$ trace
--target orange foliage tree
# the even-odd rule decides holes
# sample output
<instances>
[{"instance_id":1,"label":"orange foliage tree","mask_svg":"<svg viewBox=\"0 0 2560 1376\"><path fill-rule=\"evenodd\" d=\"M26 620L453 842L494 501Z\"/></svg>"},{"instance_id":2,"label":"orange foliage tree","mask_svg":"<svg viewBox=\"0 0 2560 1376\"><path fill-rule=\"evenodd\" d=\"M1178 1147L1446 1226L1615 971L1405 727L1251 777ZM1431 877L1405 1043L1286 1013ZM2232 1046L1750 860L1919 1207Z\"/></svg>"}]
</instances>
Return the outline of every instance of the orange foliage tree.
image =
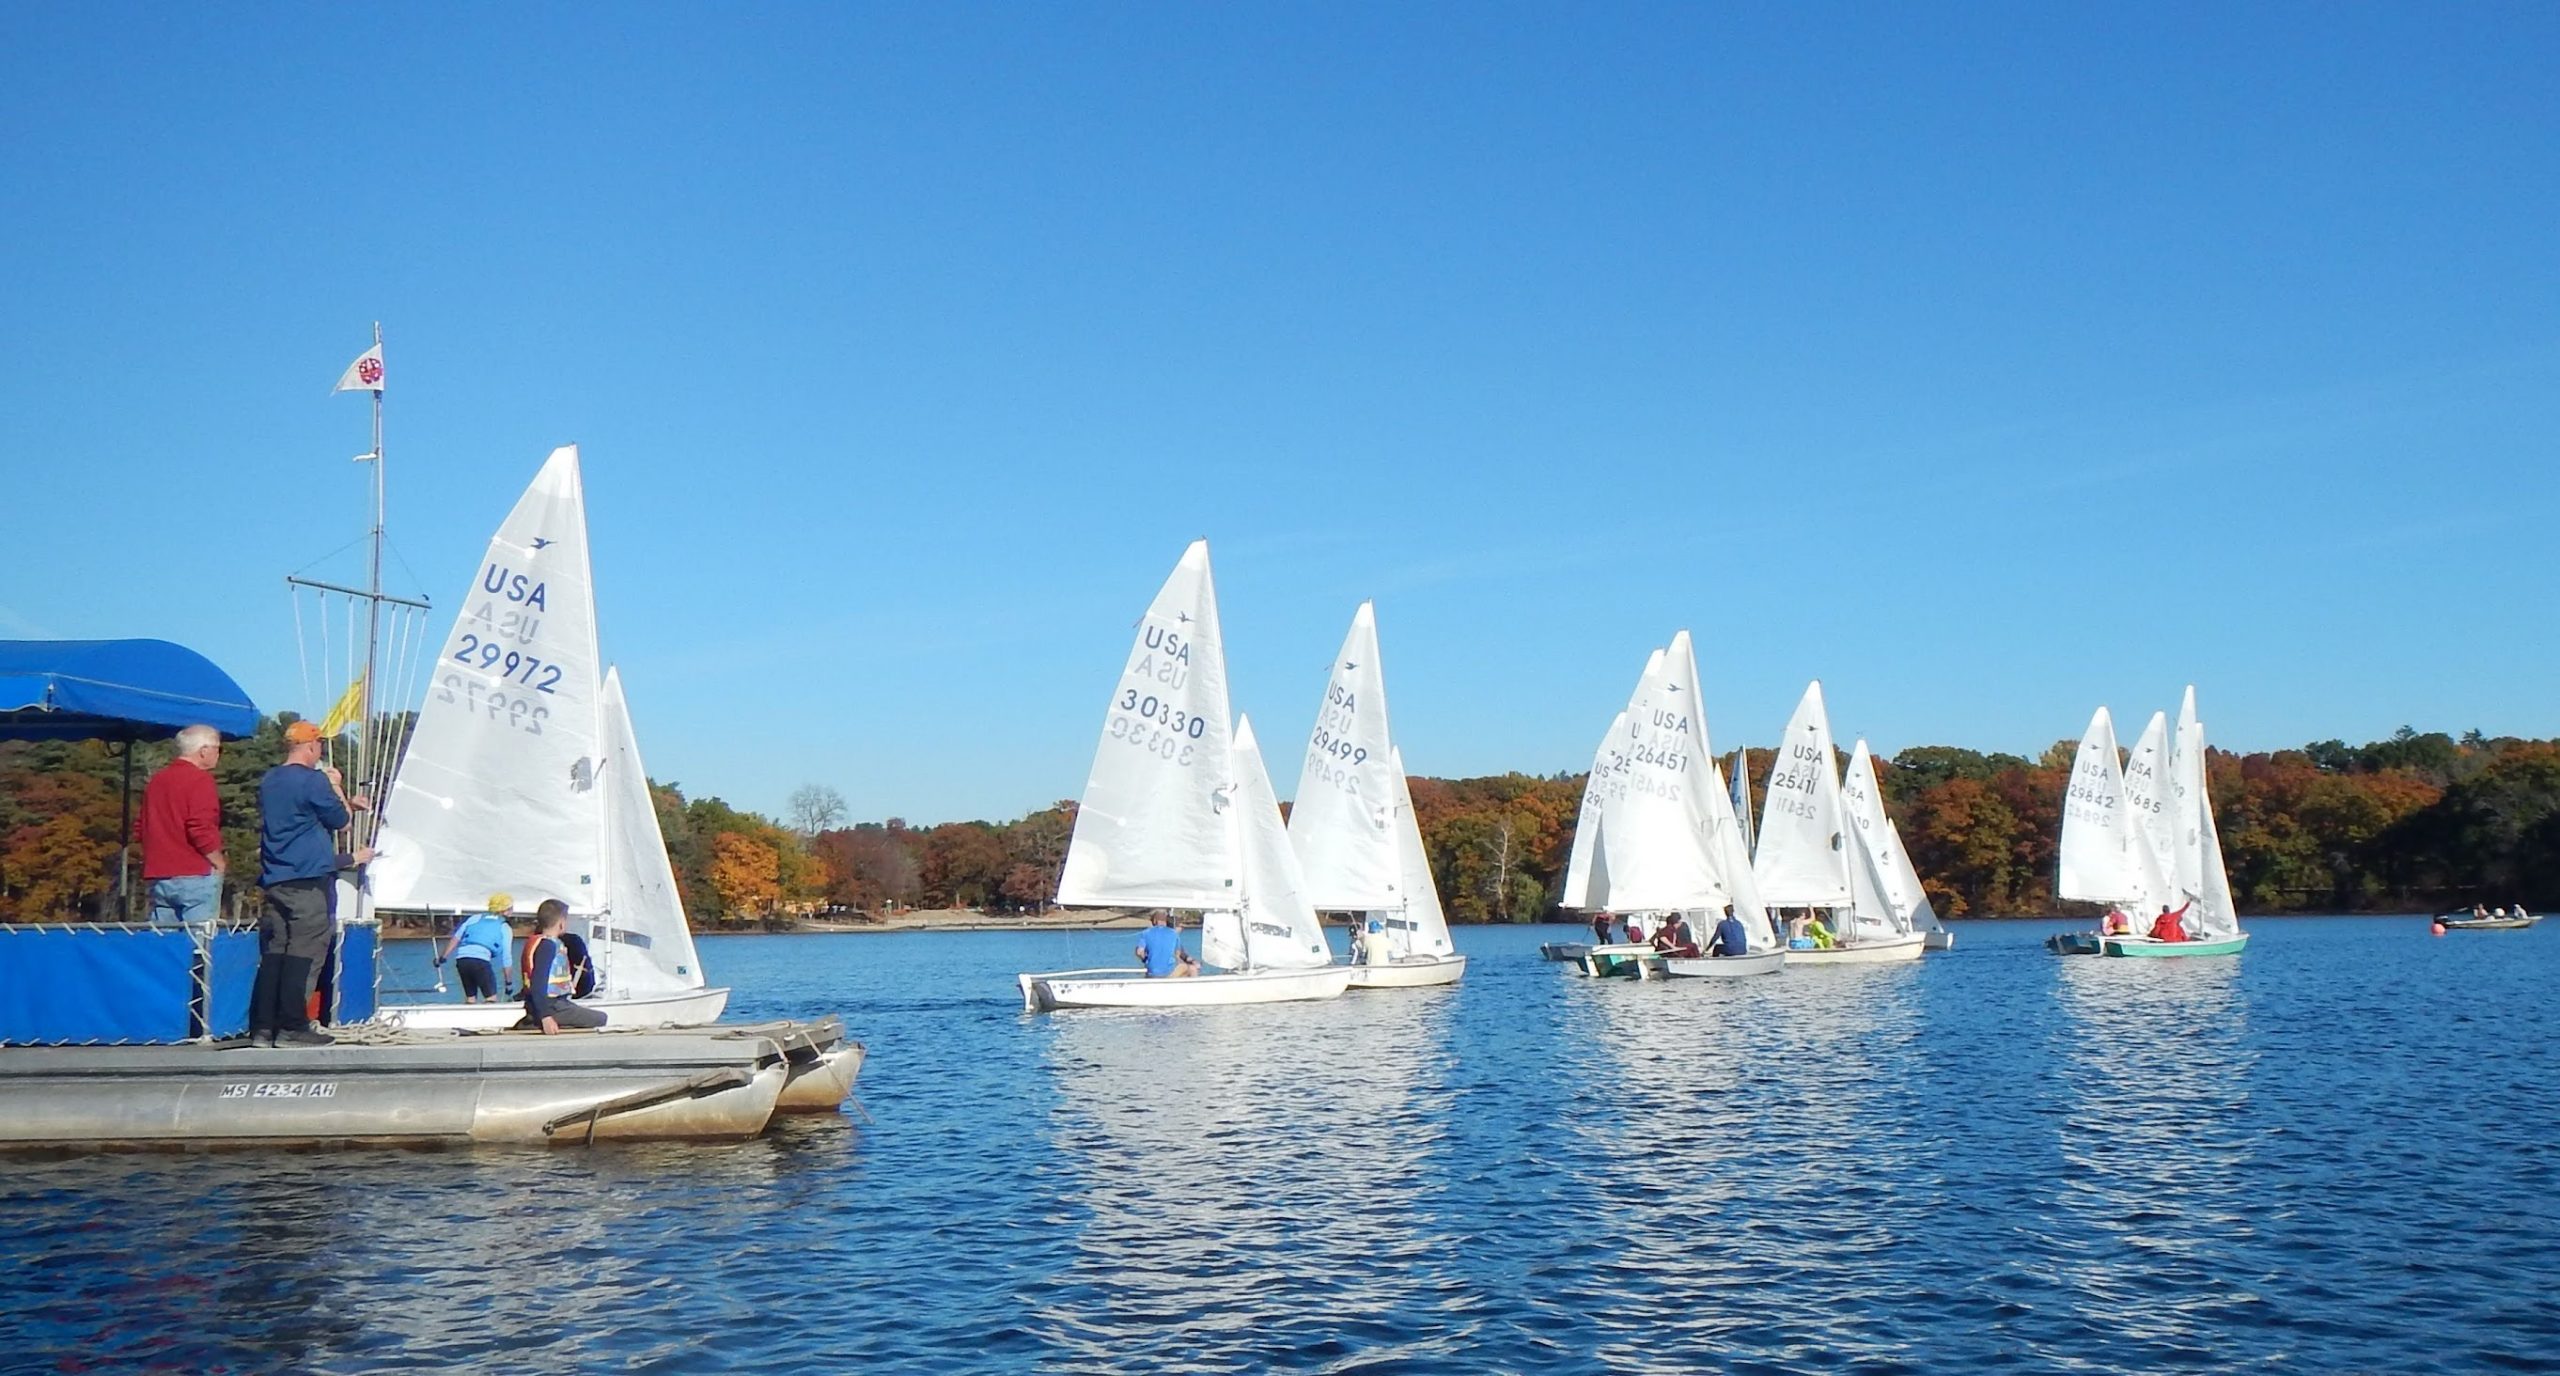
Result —
<instances>
[{"instance_id":1,"label":"orange foliage tree","mask_svg":"<svg viewBox=\"0 0 2560 1376\"><path fill-rule=\"evenodd\" d=\"M739 832L723 832L713 836L709 879L731 916L746 917L769 911L781 899L780 860L774 847Z\"/></svg>"}]
</instances>

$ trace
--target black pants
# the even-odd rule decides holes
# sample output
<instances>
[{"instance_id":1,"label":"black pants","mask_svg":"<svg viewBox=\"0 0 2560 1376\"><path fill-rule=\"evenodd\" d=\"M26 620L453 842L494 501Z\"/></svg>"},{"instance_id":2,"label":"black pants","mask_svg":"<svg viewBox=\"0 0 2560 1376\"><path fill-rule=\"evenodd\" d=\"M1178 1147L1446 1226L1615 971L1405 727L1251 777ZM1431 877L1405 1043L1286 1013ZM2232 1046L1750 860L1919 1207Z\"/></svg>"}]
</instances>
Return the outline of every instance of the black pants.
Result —
<instances>
[{"instance_id":1,"label":"black pants","mask_svg":"<svg viewBox=\"0 0 2560 1376\"><path fill-rule=\"evenodd\" d=\"M552 1017L564 1029L597 1029L607 1025L607 1015L600 1011L582 1006L564 998L554 998L549 1001L549 1010ZM516 1026L521 1029L540 1027L540 1019L528 1001L525 1018Z\"/></svg>"},{"instance_id":2,"label":"black pants","mask_svg":"<svg viewBox=\"0 0 2560 1376\"><path fill-rule=\"evenodd\" d=\"M284 881L266 888L260 923L261 957L252 991L249 1014L249 1030L254 1034L308 1029L308 1003L319 964L328 951L332 930L329 911L331 879L323 878Z\"/></svg>"},{"instance_id":3,"label":"black pants","mask_svg":"<svg viewBox=\"0 0 2560 1376\"><path fill-rule=\"evenodd\" d=\"M454 962L466 998L496 998L499 993L499 984L491 963L480 958L461 957Z\"/></svg>"}]
</instances>

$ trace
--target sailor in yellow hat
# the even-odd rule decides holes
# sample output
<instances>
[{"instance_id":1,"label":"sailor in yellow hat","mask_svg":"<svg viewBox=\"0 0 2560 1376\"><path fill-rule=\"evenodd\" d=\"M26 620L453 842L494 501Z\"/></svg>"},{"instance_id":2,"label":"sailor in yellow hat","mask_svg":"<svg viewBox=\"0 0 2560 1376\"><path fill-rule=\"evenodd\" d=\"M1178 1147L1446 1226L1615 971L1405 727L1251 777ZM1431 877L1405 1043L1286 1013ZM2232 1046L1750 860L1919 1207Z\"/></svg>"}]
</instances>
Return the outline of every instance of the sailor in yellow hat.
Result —
<instances>
[{"instance_id":1,"label":"sailor in yellow hat","mask_svg":"<svg viewBox=\"0 0 2560 1376\"><path fill-rule=\"evenodd\" d=\"M507 919L515 907L512 895L502 892L491 895L485 911L470 918L454 930L437 962L438 966L451 959L461 980L466 1003L497 1002L501 996L497 971L509 968L512 932Z\"/></svg>"}]
</instances>

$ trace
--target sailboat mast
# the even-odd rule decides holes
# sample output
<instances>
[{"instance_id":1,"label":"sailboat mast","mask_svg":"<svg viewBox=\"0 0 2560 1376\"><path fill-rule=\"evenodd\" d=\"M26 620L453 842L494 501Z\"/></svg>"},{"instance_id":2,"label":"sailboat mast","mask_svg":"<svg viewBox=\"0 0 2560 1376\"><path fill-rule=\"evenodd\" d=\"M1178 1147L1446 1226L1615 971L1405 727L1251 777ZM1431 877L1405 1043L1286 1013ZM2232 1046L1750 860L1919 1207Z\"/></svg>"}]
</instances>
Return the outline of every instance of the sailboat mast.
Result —
<instances>
[{"instance_id":1,"label":"sailboat mast","mask_svg":"<svg viewBox=\"0 0 2560 1376\"><path fill-rule=\"evenodd\" d=\"M385 486L382 419L383 389L378 386L371 389L372 413L373 522L371 527L367 604L368 608L365 665L360 683L357 776L362 789L378 793L372 773L376 746L373 704L379 643L382 600L381 568L385 533ZM374 347L379 351L382 341L379 321L374 323Z\"/></svg>"}]
</instances>

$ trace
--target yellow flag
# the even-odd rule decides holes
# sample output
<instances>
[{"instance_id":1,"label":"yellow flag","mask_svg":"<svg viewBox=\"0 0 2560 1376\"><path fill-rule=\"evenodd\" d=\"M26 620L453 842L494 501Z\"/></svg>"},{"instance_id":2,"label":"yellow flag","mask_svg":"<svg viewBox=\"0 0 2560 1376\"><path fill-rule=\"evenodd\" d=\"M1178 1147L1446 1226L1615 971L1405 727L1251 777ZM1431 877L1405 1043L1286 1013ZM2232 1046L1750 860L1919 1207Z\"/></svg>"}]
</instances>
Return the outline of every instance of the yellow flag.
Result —
<instances>
[{"instance_id":1,"label":"yellow flag","mask_svg":"<svg viewBox=\"0 0 2560 1376\"><path fill-rule=\"evenodd\" d=\"M356 724L362 708L364 678L358 675L349 685L342 695L320 722L320 730L324 736L334 736Z\"/></svg>"}]
</instances>

